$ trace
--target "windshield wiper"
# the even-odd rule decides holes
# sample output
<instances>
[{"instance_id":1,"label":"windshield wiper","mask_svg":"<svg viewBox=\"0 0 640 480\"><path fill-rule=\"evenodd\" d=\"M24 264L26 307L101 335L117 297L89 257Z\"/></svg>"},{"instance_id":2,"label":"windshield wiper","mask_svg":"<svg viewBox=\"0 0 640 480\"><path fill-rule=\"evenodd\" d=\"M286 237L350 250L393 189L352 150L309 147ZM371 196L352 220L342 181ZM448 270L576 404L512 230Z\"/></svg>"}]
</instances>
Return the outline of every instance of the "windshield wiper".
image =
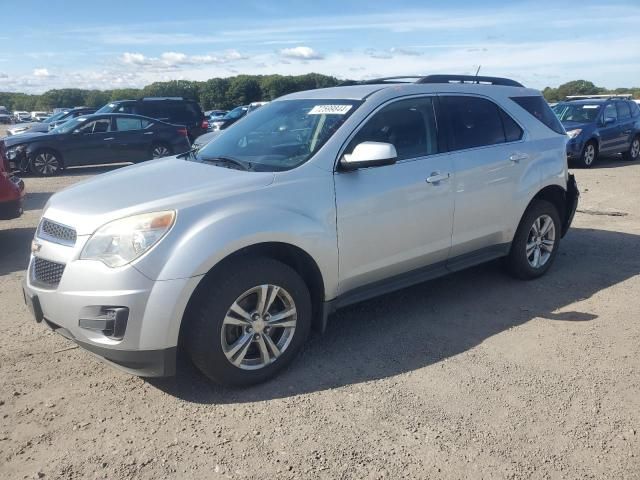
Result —
<instances>
[{"instance_id":1,"label":"windshield wiper","mask_svg":"<svg viewBox=\"0 0 640 480\"><path fill-rule=\"evenodd\" d=\"M199 158L201 161L211 163L225 163L237 166L238 167L245 171L249 171L252 170L252 164L248 162L244 162L230 157L221 156L219 157L203 158Z\"/></svg>"}]
</instances>

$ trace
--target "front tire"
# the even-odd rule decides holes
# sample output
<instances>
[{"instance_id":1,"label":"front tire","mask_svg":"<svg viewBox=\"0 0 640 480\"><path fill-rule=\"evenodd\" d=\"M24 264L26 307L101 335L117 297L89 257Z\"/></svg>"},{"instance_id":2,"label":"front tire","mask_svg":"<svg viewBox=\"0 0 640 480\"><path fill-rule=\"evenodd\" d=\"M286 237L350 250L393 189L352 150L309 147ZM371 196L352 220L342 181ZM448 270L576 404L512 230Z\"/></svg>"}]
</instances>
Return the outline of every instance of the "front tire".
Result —
<instances>
[{"instance_id":1,"label":"front tire","mask_svg":"<svg viewBox=\"0 0 640 480\"><path fill-rule=\"evenodd\" d=\"M194 365L214 382L224 385L245 386L262 382L270 378L292 361L302 346L310 331L312 312L310 294L304 280L289 266L270 258L253 258L231 263L207 282L200 291L191 317L187 319L187 349Z\"/></svg>"},{"instance_id":2,"label":"front tire","mask_svg":"<svg viewBox=\"0 0 640 480\"><path fill-rule=\"evenodd\" d=\"M506 260L506 264L510 273L517 278L525 280L537 278L545 274L552 264L557 254L561 235L561 224L559 214L555 206L546 200L534 200L523 216L514 237L509 254Z\"/></svg>"},{"instance_id":3,"label":"front tire","mask_svg":"<svg viewBox=\"0 0 640 480\"><path fill-rule=\"evenodd\" d=\"M46 177L50 177L59 174L63 167L62 159L59 153L51 150L41 150L32 155L30 164L30 168L33 173L39 176Z\"/></svg>"},{"instance_id":4,"label":"front tire","mask_svg":"<svg viewBox=\"0 0 640 480\"><path fill-rule=\"evenodd\" d=\"M595 162L598 156L598 149L597 145L595 141L591 140L586 143L583 149L581 156L579 160L581 167L586 168L590 168Z\"/></svg>"},{"instance_id":5,"label":"front tire","mask_svg":"<svg viewBox=\"0 0 640 480\"><path fill-rule=\"evenodd\" d=\"M623 159L627 161L633 161L637 160L640 156L640 136L636 136L632 141L630 147L628 151L622 153Z\"/></svg>"}]
</instances>

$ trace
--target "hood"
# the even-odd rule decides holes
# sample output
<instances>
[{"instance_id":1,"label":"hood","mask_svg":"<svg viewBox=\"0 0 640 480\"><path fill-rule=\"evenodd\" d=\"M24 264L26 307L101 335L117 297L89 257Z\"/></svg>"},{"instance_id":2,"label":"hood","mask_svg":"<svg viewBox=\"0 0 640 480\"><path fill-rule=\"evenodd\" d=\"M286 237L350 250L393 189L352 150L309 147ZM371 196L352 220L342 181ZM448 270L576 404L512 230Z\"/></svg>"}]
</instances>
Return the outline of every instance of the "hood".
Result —
<instances>
[{"instance_id":1,"label":"hood","mask_svg":"<svg viewBox=\"0 0 640 480\"><path fill-rule=\"evenodd\" d=\"M46 136L50 136L48 134L41 132L36 132L29 130L29 131L6 137L3 140L6 147L10 147L16 145L27 143L35 139L41 139Z\"/></svg>"},{"instance_id":2,"label":"hood","mask_svg":"<svg viewBox=\"0 0 640 480\"><path fill-rule=\"evenodd\" d=\"M115 170L79 183L52 196L44 213L46 217L57 222L75 227L78 235L88 235L107 222L134 214L172 209L179 210L190 206L213 201L239 192L254 190L271 184L276 176L271 172L248 172L205 164L174 157L169 157Z\"/></svg>"},{"instance_id":3,"label":"hood","mask_svg":"<svg viewBox=\"0 0 640 480\"><path fill-rule=\"evenodd\" d=\"M568 131L575 129L584 129L590 125L592 124L590 123L579 122L571 121L563 121L561 122L567 132Z\"/></svg>"}]
</instances>

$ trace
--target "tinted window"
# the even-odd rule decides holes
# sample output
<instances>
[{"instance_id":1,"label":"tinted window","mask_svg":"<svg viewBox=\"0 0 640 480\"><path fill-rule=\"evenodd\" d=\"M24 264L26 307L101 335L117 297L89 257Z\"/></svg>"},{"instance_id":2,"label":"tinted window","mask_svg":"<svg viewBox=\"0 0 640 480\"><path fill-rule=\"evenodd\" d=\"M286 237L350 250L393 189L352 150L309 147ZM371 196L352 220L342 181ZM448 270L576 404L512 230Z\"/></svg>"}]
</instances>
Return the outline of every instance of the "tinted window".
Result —
<instances>
[{"instance_id":1,"label":"tinted window","mask_svg":"<svg viewBox=\"0 0 640 480\"><path fill-rule=\"evenodd\" d=\"M450 146L453 150L458 150L496 144L505 142L505 135L499 109L493 102L481 98L465 96L449 96L443 98L443 107L449 120L448 135Z\"/></svg>"},{"instance_id":2,"label":"tinted window","mask_svg":"<svg viewBox=\"0 0 640 480\"><path fill-rule=\"evenodd\" d=\"M517 141L521 139L523 135L523 131L519 125L505 112L499 108L500 113L502 118L506 141L509 142Z\"/></svg>"},{"instance_id":3,"label":"tinted window","mask_svg":"<svg viewBox=\"0 0 640 480\"><path fill-rule=\"evenodd\" d=\"M632 116L635 117L639 116L640 114L640 108L636 102L629 102L629 104Z\"/></svg>"},{"instance_id":4,"label":"tinted window","mask_svg":"<svg viewBox=\"0 0 640 480\"><path fill-rule=\"evenodd\" d=\"M542 123L555 132L561 134L565 134L564 128L554 113L550 108L542 96L525 96L523 97L511 97L511 99Z\"/></svg>"},{"instance_id":5,"label":"tinted window","mask_svg":"<svg viewBox=\"0 0 640 480\"><path fill-rule=\"evenodd\" d=\"M375 114L356 135L345 152L349 155L358 144L367 141L391 143L395 146L399 159L414 158L436 153L438 152L437 133L432 98L416 98L399 101L385 107Z\"/></svg>"},{"instance_id":6,"label":"tinted window","mask_svg":"<svg viewBox=\"0 0 640 480\"><path fill-rule=\"evenodd\" d=\"M607 104L605 108L603 116L603 119L612 118L616 121L617 121L617 112L616 108L614 104Z\"/></svg>"},{"instance_id":7,"label":"tinted window","mask_svg":"<svg viewBox=\"0 0 640 480\"><path fill-rule=\"evenodd\" d=\"M116 127L118 131L140 130L146 127L149 122L141 119L135 118L129 118L124 117L120 118L115 118L116 123Z\"/></svg>"},{"instance_id":8,"label":"tinted window","mask_svg":"<svg viewBox=\"0 0 640 480\"><path fill-rule=\"evenodd\" d=\"M616 105L618 116L618 118L621 120L627 119L631 117L631 112L627 103L623 101L618 101L617 103L616 101Z\"/></svg>"},{"instance_id":9,"label":"tinted window","mask_svg":"<svg viewBox=\"0 0 640 480\"><path fill-rule=\"evenodd\" d=\"M110 131L111 123L110 119L97 119L99 120L91 121L79 128L80 132L85 134L100 133L105 133Z\"/></svg>"}]
</instances>

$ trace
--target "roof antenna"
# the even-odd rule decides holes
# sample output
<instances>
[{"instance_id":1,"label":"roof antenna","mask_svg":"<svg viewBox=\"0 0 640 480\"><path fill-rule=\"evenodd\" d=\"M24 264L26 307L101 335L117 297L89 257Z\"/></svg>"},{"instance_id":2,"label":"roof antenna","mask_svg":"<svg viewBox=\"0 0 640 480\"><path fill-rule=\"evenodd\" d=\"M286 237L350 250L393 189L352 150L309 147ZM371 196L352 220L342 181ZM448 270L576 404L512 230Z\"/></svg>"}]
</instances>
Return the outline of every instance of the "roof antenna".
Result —
<instances>
[{"instance_id":1,"label":"roof antenna","mask_svg":"<svg viewBox=\"0 0 640 480\"><path fill-rule=\"evenodd\" d=\"M475 74L476 80L475 84L480 82L477 80L478 74L481 68L481 65L479 65L477 69Z\"/></svg>"}]
</instances>

